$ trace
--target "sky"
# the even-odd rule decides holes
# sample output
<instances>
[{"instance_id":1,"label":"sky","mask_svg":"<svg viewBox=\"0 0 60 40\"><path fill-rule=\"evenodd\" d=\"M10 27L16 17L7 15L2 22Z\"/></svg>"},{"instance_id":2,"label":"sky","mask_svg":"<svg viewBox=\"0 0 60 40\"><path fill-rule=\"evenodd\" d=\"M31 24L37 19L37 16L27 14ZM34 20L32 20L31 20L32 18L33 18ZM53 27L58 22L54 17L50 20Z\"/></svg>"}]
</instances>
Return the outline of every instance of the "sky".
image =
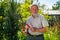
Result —
<instances>
[{"instance_id":1,"label":"sky","mask_svg":"<svg viewBox=\"0 0 60 40\"><path fill-rule=\"evenodd\" d=\"M45 4L47 8L48 7L50 10L54 4L57 4L55 3L59 0L38 0L39 3L40 1L40 5ZM20 0L20 2L23 2L23 0ZM35 1L36 0L34 0L34 1ZM18 0L18 2L19 2L19 1Z\"/></svg>"},{"instance_id":2,"label":"sky","mask_svg":"<svg viewBox=\"0 0 60 40\"><path fill-rule=\"evenodd\" d=\"M39 0L40 4L45 4L48 8L52 8L53 5L57 3L56 2L59 0Z\"/></svg>"}]
</instances>

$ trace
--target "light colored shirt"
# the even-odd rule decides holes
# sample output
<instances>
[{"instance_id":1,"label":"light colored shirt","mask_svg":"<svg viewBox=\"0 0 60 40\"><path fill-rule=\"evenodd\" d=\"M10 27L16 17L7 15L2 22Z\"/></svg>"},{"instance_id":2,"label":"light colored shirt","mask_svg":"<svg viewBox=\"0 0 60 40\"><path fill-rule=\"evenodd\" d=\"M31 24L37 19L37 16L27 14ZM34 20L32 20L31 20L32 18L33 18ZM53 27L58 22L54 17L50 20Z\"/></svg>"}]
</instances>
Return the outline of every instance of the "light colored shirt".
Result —
<instances>
[{"instance_id":1,"label":"light colored shirt","mask_svg":"<svg viewBox=\"0 0 60 40\"><path fill-rule=\"evenodd\" d=\"M42 28L48 26L49 26L47 21L45 17L43 15L37 14L35 18L32 17L34 16L30 16L27 21L26 23L30 25L30 27L38 28ZM44 33L38 32L32 32L29 28L28 31L31 35L39 35ZM26 26L26 28L27 28L27 27Z\"/></svg>"}]
</instances>

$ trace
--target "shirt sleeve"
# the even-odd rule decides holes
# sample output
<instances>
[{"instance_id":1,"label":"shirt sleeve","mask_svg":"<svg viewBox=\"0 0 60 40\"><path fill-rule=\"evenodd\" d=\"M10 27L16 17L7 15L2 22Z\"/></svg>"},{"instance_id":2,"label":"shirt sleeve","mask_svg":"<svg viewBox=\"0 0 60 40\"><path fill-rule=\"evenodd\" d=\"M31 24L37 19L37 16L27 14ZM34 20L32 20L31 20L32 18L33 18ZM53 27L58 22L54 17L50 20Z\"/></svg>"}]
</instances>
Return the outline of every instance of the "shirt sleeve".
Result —
<instances>
[{"instance_id":1,"label":"shirt sleeve","mask_svg":"<svg viewBox=\"0 0 60 40\"><path fill-rule=\"evenodd\" d=\"M26 29L27 29L31 27L30 19L29 18L26 22Z\"/></svg>"},{"instance_id":2,"label":"shirt sleeve","mask_svg":"<svg viewBox=\"0 0 60 40\"><path fill-rule=\"evenodd\" d=\"M29 24L30 26L30 22L29 18L26 22L26 24Z\"/></svg>"},{"instance_id":3,"label":"shirt sleeve","mask_svg":"<svg viewBox=\"0 0 60 40\"><path fill-rule=\"evenodd\" d=\"M42 26L45 27L49 26L48 22L44 16L42 16Z\"/></svg>"}]
</instances>

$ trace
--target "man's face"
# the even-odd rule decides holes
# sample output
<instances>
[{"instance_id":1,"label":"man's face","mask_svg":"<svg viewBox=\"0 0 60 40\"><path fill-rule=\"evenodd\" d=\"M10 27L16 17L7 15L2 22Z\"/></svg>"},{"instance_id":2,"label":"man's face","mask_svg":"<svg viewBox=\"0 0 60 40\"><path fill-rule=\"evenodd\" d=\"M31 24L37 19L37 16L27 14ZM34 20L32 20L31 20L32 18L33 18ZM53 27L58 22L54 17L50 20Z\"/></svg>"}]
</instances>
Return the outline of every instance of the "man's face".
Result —
<instances>
[{"instance_id":1,"label":"man's face","mask_svg":"<svg viewBox=\"0 0 60 40\"><path fill-rule=\"evenodd\" d=\"M38 12L38 7L35 5L33 5L30 10L31 10L32 15L35 16Z\"/></svg>"}]
</instances>

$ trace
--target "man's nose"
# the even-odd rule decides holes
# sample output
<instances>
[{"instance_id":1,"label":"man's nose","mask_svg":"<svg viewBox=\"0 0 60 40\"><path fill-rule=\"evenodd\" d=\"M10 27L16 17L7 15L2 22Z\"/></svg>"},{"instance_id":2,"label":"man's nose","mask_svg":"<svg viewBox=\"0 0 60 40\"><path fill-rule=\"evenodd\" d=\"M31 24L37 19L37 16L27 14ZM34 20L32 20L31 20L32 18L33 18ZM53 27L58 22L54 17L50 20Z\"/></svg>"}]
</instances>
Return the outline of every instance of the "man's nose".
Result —
<instances>
[{"instance_id":1,"label":"man's nose","mask_svg":"<svg viewBox=\"0 0 60 40\"><path fill-rule=\"evenodd\" d=\"M35 11L36 11L36 9L32 9Z\"/></svg>"}]
</instances>

